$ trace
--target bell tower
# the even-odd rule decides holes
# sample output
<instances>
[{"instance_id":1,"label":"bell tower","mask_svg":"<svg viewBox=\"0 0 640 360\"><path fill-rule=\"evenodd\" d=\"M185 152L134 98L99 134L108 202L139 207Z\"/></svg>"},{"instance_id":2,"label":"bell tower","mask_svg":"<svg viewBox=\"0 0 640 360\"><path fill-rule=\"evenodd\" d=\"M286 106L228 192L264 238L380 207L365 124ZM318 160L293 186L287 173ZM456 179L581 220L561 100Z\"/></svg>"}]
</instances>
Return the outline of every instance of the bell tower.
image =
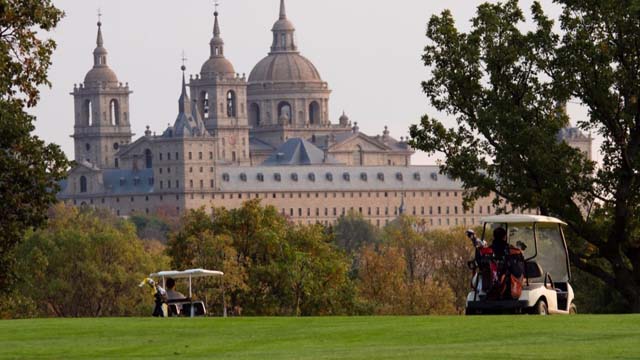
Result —
<instances>
[{"instance_id":1,"label":"bell tower","mask_svg":"<svg viewBox=\"0 0 640 360\"><path fill-rule=\"evenodd\" d=\"M206 128L217 140L216 162L224 164L250 165L249 142L249 129L246 103L247 95L247 82L245 76L237 74L231 62L225 57L224 42L221 36L218 12L216 8L214 22L213 37L210 42L210 57L202 66L200 74L190 80L191 97L197 109L203 118Z\"/></svg>"},{"instance_id":2,"label":"bell tower","mask_svg":"<svg viewBox=\"0 0 640 360\"><path fill-rule=\"evenodd\" d=\"M108 53L105 47L101 29L102 23L98 21L97 46L93 52L94 66L86 75L83 83L75 86L71 94L74 98L75 108L74 146L75 152L75 161L84 162L99 168L106 169L119 167L118 161L115 155L121 147L130 144L132 137L129 115L129 96L132 92L127 85L120 83L114 71L108 66L107 57Z\"/></svg>"}]
</instances>

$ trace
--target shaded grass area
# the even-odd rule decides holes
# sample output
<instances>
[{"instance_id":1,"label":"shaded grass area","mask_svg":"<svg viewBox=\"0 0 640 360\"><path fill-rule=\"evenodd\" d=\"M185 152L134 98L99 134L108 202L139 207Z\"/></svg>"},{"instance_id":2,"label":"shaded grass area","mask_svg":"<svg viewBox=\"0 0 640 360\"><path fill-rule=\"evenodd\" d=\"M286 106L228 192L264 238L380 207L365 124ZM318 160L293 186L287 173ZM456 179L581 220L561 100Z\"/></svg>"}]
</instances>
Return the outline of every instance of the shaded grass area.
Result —
<instances>
[{"instance_id":1,"label":"shaded grass area","mask_svg":"<svg viewBox=\"0 0 640 360\"><path fill-rule=\"evenodd\" d=\"M0 359L110 359L114 358L265 359L487 359L508 358L533 359L640 359L640 316L579 316L422 317L233 318L181 319L67 319L0 321Z\"/></svg>"}]
</instances>

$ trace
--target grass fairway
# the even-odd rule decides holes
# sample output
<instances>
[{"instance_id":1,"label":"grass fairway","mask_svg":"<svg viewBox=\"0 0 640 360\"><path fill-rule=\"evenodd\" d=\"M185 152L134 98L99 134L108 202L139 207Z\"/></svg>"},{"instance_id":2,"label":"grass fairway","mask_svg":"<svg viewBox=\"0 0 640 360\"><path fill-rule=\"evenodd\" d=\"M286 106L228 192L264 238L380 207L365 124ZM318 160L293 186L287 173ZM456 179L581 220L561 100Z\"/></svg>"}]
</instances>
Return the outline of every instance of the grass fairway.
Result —
<instances>
[{"instance_id":1,"label":"grass fairway","mask_svg":"<svg viewBox=\"0 0 640 360\"><path fill-rule=\"evenodd\" d=\"M92 319L0 321L0 359L82 359L113 358L270 359L510 359L640 359L640 315L625 316L557 316L545 317L523 316L479 317L387 317L319 318L159 319Z\"/></svg>"}]
</instances>

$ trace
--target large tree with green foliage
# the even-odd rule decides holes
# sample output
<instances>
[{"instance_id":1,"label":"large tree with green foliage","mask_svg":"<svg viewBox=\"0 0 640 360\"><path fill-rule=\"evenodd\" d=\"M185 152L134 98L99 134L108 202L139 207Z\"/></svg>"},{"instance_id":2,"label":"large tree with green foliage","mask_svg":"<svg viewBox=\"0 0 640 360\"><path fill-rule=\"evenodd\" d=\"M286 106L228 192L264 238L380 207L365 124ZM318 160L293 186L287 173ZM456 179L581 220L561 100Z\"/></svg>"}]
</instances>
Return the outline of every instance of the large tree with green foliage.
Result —
<instances>
[{"instance_id":1,"label":"large tree with green foliage","mask_svg":"<svg viewBox=\"0 0 640 360\"><path fill-rule=\"evenodd\" d=\"M467 205L484 196L496 195L496 204L518 208L537 208L544 214L557 215L569 223L572 241L570 255L574 266L599 278L623 295L630 310L640 312L640 102L640 2L611 0L593 1L556 0L564 8L561 18L562 35L554 33L552 20L545 15L540 4L535 2L531 9L533 30L523 31L525 18L516 0L510 0L503 3L481 5L472 21L472 30L467 33L459 32L449 10L430 19L427 32L429 42L422 57L432 74L422 87L436 110L456 116L457 127L451 128L428 116L424 116L420 126L411 127L412 145L431 154L438 152L446 155L441 170L464 183ZM605 139L601 149L603 164L598 170L578 151L558 140L558 133L569 121L560 104L574 97L589 109L589 118L578 123L582 129L596 132Z\"/></svg>"},{"instance_id":2,"label":"large tree with green foliage","mask_svg":"<svg viewBox=\"0 0 640 360\"><path fill-rule=\"evenodd\" d=\"M380 242L378 229L375 227L358 212L354 211L350 211L346 214L339 217L333 231L336 245L350 254L359 251L362 247L378 243Z\"/></svg>"},{"instance_id":3,"label":"large tree with green foliage","mask_svg":"<svg viewBox=\"0 0 640 360\"><path fill-rule=\"evenodd\" d=\"M244 203L241 208L229 210L223 208L215 209L213 218L203 210L191 211L183 217L180 229L169 237L168 252L176 268L207 267L225 272L222 282L225 291L226 305L238 315L329 315L351 313L355 292L348 276L348 263L344 254L335 247L333 240L322 226L293 226L271 206L263 207L258 199ZM222 296L212 295L214 301Z\"/></svg>"},{"instance_id":4,"label":"large tree with green foliage","mask_svg":"<svg viewBox=\"0 0 640 360\"><path fill-rule=\"evenodd\" d=\"M126 220L120 219L107 212L75 208L61 203L51 208L46 228L27 232L25 240L15 248L18 259L16 267L20 281L15 286L16 296L4 299L4 307L13 308L12 317L24 315L70 317L124 316L149 314L153 304L153 298L146 289L138 289L137 284L149 274L167 266L168 259L163 254L152 254L145 251L143 242L137 238L134 225ZM25 308L17 308L10 303L15 299L22 303L26 298L33 306L34 312L25 314Z\"/></svg>"},{"instance_id":5,"label":"large tree with green foliage","mask_svg":"<svg viewBox=\"0 0 640 360\"><path fill-rule=\"evenodd\" d=\"M47 144L37 137L32 135L34 118L25 110L36 105L39 98L38 86L50 85L47 79L47 72L51 62L51 56L56 45L54 41L40 39L41 34L54 28L63 16L62 12L53 6L50 0L0 0L0 135L0 210L0 289L5 289L11 282L11 268L15 261L12 251L27 229L44 224L47 209L56 201L56 195L59 190L57 182L63 179L68 165L65 155L57 145Z\"/></svg>"}]
</instances>

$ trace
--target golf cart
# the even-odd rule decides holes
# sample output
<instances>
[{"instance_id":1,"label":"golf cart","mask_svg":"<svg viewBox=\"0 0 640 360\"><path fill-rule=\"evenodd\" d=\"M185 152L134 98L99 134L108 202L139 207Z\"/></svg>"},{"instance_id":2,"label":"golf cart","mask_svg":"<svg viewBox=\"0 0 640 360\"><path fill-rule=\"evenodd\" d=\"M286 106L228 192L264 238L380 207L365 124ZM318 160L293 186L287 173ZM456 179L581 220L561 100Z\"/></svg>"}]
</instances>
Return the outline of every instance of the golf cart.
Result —
<instances>
[{"instance_id":1,"label":"golf cart","mask_svg":"<svg viewBox=\"0 0 640 360\"><path fill-rule=\"evenodd\" d=\"M486 245L478 247L475 260L468 263L474 273L472 280L472 291L467 295L466 315L493 313L526 313L543 315L552 314L576 314L578 308L573 304L574 293L570 283L571 275L567 248L562 226L567 224L555 218L531 215L500 215L482 218L483 228L482 238L476 243ZM497 257L486 244L492 242L487 237L499 228L498 233L506 235L507 255L502 258Z\"/></svg>"},{"instance_id":2,"label":"golf cart","mask_svg":"<svg viewBox=\"0 0 640 360\"><path fill-rule=\"evenodd\" d=\"M213 277L223 276L223 272L200 269L192 269L184 271L163 271L152 274L140 284L140 287L147 285L152 288L153 294L156 300L156 306L154 310L153 316L158 317L182 316L186 317L207 316L207 310L203 301L193 301L192 280L196 278ZM189 296L183 299L168 300L167 297L166 285L167 279L180 280L188 279ZM162 280L159 284L157 280Z\"/></svg>"}]
</instances>

